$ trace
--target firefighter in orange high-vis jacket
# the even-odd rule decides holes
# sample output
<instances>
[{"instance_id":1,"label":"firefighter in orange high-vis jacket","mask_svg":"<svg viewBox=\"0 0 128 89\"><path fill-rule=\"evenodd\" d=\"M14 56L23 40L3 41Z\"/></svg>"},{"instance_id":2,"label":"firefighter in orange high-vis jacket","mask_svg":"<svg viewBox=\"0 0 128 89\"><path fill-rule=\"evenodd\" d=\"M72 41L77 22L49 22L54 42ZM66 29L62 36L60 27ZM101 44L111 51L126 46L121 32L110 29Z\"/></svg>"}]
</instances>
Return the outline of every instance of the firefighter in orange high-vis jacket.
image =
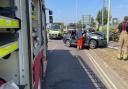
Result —
<instances>
[{"instance_id":1,"label":"firefighter in orange high-vis jacket","mask_svg":"<svg viewBox=\"0 0 128 89\"><path fill-rule=\"evenodd\" d=\"M128 17L126 16L125 16L123 21L121 21L123 22L119 24L118 28L120 33L119 42L119 46L118 59L124 59L124 60L128 59Z\"/></svg>"},{"instance_id":2,"label":"firefighter in orange high-vis jacket","mask_svg":"<svg viewBox=\"0 0 128 89\"><path fill-rule=\"evenodd\" d=\"M77 47L78 49L82 49L83 43L83 39L82 35L78 38L77 43Z\"/></svg>"},{"instance_id":3,"label":"firefighter in orange high-vis jacket","mask_svg":"<svg viewBox=\"0 0 128 89\"><path fill-rule=\"evenodd\" d=\"M78 29L77 32L77 39L78 37L77 42L77 47L78 49L82 49L83 45L83 41L82 30Z\"/></svg>"}]
</instances>

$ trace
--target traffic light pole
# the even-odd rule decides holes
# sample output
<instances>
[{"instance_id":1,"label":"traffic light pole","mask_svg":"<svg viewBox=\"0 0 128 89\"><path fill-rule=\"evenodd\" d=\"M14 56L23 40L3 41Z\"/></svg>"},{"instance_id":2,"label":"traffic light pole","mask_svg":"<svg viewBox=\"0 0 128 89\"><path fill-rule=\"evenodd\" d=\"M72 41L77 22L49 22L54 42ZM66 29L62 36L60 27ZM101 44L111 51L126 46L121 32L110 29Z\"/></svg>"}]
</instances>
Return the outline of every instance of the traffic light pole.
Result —
<instances>
[{"instance_id":1,"label":"traffic light pole","mask_svg":"<svg viewBox=\"0 0 128 89\"><path fill-rule=\"evenodd\" d=\"M108 16L107 29L107 43L109 43L109 35L110 25L110 21L111 9L111 0L108 0Z\"/></svg>"}]
</instances>

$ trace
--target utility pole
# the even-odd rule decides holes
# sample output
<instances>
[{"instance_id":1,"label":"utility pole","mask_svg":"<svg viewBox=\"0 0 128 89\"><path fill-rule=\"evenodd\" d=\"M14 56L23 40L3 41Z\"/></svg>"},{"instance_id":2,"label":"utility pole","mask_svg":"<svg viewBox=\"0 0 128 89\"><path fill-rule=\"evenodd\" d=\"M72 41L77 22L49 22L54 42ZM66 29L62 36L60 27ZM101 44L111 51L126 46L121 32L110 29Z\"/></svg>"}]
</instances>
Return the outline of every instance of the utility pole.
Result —
<instances>
[{"instance_id":1,"label":"utility pole","mask_svg":"<svg viewBox=\"0 0 128 89\"><path fill-rule=\"evenodd\" d=\"M104 10L105 4L105 0L102 0L102 29L103 31L104 21Z\"/></svg>"},{"instance_id":2,"label":"utility pole","mask_svg":"<svg viewBox=\"0 0 128 89\"><path fill-rule=\"evenodd\" d=\"M84 28L84 14L82 17L82 31Z\"/></svg>"},{"instance_id":3,"label":"utility pole","mask_svg":"<svg viewBox=\"0 0 128 89\"><path fill-rule=\"evenodd\" d=\"M107 43L109 43L109 34L110 28L109 30L110 26L110 22L111 10L111 0L108 0L108 16L107 29Z\"/></svg>"},{"instance_id":4,"label":"utility pole","mask_svg":"<svg viewBox=\"0 0 128 89\"><path fill-rule=\"evenodd\" d=\"M78 14L78 0L76 0L75 4L76 2L76 28L77 30L77 26Z\"/></svg>"}]
</instances>

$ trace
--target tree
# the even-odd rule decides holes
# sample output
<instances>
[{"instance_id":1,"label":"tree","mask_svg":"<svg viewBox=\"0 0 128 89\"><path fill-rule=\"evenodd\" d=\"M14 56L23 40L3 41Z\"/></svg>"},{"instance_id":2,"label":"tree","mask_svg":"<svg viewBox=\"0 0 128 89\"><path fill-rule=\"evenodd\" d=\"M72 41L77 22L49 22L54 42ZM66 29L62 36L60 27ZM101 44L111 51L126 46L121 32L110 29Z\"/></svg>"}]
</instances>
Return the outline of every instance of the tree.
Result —
<instances>
[{"instance_id":1,"label":"tree","mask_svg":"<svg viewBox=\"0 0 128 89\"><path fill-rule=\"evenodd\" d=\"M76 26L78 27L76 28L85 28L85 23L84 25L81 19L80 21L78 21Z\"/></svg>"},{"instance_id":2,"label":"tree","mask_svg":"<svg viewBox=\"0 0 128 89\"><path fill-rule=\"evenodd\" d=\"M70 23L68 24L68 28L74 29L78 28L83 29L81 28L85 28L85 24L83 24L81 20L76 23Z\"/></svg>"},{"instance_id":3,"label":"tree","mask_svg":"<svg viewBox=\"0 0 128 89\"><path fill-rule=\"evenodd\" d=\"M76 28L76 24L74 23L69 23L68 25L68 29L69 28L75 29Z\"/></svg>"},{"instance_id":4,"label":"tree","mask_svg":"<svg viewBox=\"0 0 128 89\"><path fill-rule=\"evenodd\" d=\"M102 23L102 10L99 10L97 16L96 20L97 20L100 26ZM104 25L108 24L107 23L108 16L108 12L105 6L104 11Z\"/></svg>"},{"instance_id":5,"label":"tree","mask_svg":"<svg viewBox=\"0 0 128 89\"><path fill-rule=\"evenodd\" d=\"M97 18L96 19L99 24L102 24L102 13L99 9L97 16Z\"/></svg>"},{"instance_id":6,"label":"tree","mask_svg":"<svg viewBox=\"0 0 128 89\"><path fill-rule=\"evenodd\" d=\"M91 27L96 27L96 24L93 17L92 16L91 23Z\"/></svg>"}]
</instances>

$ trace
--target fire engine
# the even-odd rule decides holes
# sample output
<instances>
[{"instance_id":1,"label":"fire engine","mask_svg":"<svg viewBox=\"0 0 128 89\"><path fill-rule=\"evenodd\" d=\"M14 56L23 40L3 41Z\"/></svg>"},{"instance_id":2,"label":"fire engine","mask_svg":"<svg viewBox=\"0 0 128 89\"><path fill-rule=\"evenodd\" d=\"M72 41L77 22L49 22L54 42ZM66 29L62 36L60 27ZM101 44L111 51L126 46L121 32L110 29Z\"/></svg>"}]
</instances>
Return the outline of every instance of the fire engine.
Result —
<instances>
[{"instance_id":1,"label":"fire engine","mask_svg":"<svg viewBox=\"0 0 128 89\"><path fill-rule=\"evenodd\" d=\"M46 59L47 55L47 42L46 25L46 17L45 13L47 9L46 9L44 0L0 0L0 86L1 86L10 81L14 82L19 88L20 89L42 89L42 82L45 72L47 61ZM52 22L52 14L49 10L50 14L50 22Z\"/></svg>"}]
</instances>

